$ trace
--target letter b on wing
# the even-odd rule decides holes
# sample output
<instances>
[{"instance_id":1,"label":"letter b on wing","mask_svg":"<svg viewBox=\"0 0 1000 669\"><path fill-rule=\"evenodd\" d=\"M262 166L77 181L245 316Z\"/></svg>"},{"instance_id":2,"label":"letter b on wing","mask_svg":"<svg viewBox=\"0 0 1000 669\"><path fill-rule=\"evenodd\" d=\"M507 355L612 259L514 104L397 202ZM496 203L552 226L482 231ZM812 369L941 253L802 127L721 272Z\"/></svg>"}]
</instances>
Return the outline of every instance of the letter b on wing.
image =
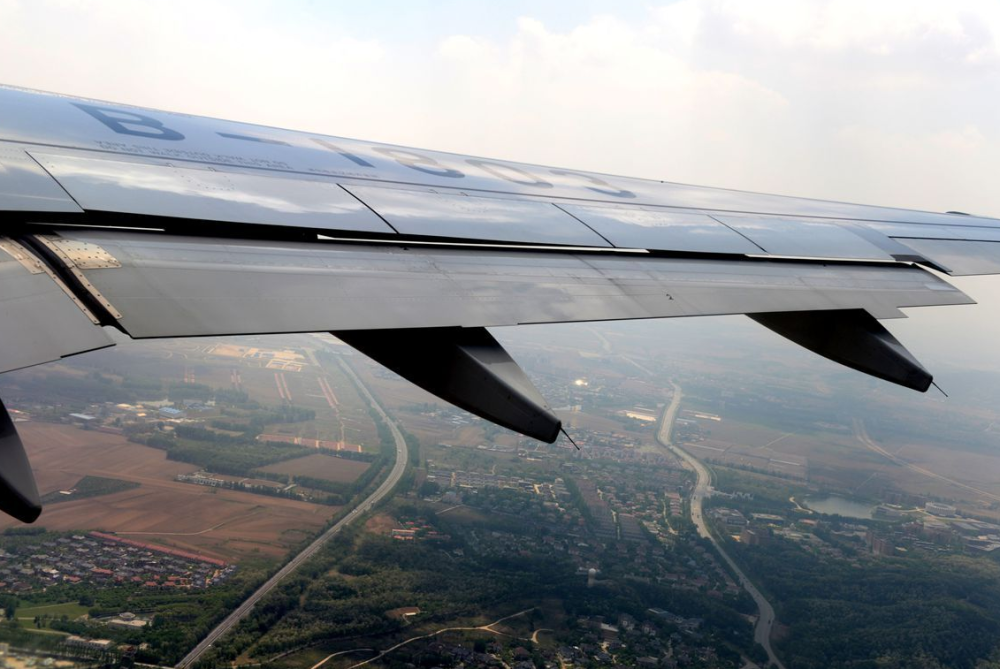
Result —
<instances>
[{"instance_id":1,"label":"letter b on wing","mask_svg":"<svg viewBox=\"0 0 1000 669\"><path fill-rule=\"evenodd\" d=\"M164 124L149 116L137 113L110 108L78 103L71 103L75 106L102 123L116 133L147 138L177 141L185 139L184 135L163 125Z\"/></svg>"}]
</instances>

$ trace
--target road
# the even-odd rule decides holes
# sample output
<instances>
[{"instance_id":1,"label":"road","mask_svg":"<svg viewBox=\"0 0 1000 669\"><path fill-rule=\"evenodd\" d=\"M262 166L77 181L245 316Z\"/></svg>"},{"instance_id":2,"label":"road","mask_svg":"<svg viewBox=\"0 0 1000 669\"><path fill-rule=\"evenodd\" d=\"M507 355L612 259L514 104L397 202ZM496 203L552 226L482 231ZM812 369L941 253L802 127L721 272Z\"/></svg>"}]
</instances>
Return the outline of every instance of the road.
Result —
<instances>
[{"instance_id":1,"label":"road","mask_svg":"<svg viewBox=\"0 0 1000 669\"><path fill-rule=\"evenodd\" d=\"M398 643L370 658L352 665L347 669L356 669L381 659L399 648L419 640L435 637L448 632L457 631L486 631L496 635L510 636L492 629L496 625L510 619L521 616L534 610L537 607L532 607L507 616L486 625L470 627L466 626L442 628L430 633L410 638ZM335 653L314 664L310 669L319 669L334 657L344 653ZM527 639L519 639L525 641L534 641Z\"/></svg>"},{"instance_id":2,"label":"road","mask_svg":"<svg viewBox=\"0 0 1000 669\"><path fill-rule=\"evenodd\" d=\"M408 460L408 454L405 439L394 421L389 417L350 367L340 359L340 364L344 371L355 383L359 391L367 400L390 429L396 445L396 454L395 463L389 475L377 489L359 504L346 516L328 529L302 551L294 557L242 603L201 641L198 645L175 666L181 668L193 665L217 640L249 614L255 605L286 577L312 556L333 537L390 493L405 471Z\"/></svg>"},{"instance_id":3,"label":"road","mask_svg":"<svg viewBox=\"0 0 1000 669\"><path fill-rule=\"evenodd\" d=\"M853 423L855 436L868 449L886 458L895 464L928 478L934 478L985 498L992 502L1000 502L1000 496L977 488L911 463L880 446L869 436L862 420L854 418Z\"/></svg>"},{"instance_id":4,"label":"road","mask_svg":"<svg viewBox=\"0 0 1000 669\"><path fill-rule=\"evenodd\" d=\"M757 605L759 613L754 631L754 640L763 647L772 665L781 669L786 669L772 649L770 639L773 624L775 617L773 608L762 594L726 552L709 530L705 521L703 511L703 500L710 494L711 484L711 475L707 467L692 455L672 442L672 433L676 416L683 396L681 388L673 382L674 394L672 402L664 411L657 437L660 443L682 458L686 465L696 473L697 481L691 496L690 505L692 519L700 536L708 539L716 550L736 575L740 584L751 596Z\"/></svg>"}]
</instances>

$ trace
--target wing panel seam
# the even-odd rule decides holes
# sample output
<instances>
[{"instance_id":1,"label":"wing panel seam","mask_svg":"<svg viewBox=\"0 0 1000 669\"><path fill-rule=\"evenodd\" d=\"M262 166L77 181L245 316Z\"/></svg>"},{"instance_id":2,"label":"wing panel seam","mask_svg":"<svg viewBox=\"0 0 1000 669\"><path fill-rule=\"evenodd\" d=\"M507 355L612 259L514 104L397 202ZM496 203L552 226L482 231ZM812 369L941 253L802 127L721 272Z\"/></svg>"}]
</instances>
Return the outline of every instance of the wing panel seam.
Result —
<instances>
[{"instance_id":1,"label":"wing panel seam","mask_svg":"<svg viewBox=\"0 0 1000 669\"><path fill-rule=\"evenodd\" d=\"M60 238L52 235L33 235L35 239L62 261L65 267L79 283L84 290L116 320L121 320L123 315L86 277L72 257L59 243Z\"/></svg>"},{"instance_id":2,"label":"wing panel seam","mask_svg":"<svg viewBox=\"0 0 1000 669\"><path fill-rule=\"evenodd\" d=\"M100 325L100 321L96 316L72 290L44 261L18 242L8 237L0 237L0 248L9 254L32 274L45 273L95 325Z\"/></svg>"},{"instance_id":3,"label":"wing panel seam","mask_svg":"<svg viewBox=\"0 0 1000 669\"><path fill-rule=\"evenodd\" d=\"M705 214L713 220L719 223L728 229L734 232L742 237L762 251L765 255L770 253L759 244L739 230L729 225L722 220L720 218L709 213Z\"/></svg>"}]
</instances>

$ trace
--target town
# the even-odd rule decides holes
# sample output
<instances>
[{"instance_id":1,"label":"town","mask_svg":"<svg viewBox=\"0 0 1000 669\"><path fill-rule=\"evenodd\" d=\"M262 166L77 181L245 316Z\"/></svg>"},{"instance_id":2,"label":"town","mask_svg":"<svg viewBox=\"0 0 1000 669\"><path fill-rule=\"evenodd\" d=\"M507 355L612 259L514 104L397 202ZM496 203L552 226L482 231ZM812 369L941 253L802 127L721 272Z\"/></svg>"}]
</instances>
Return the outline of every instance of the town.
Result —
<instances>
[{"instance_id":1,"label":"town","mask_svg":"<svg viewBox=\"0 0 1000 669\"><path fill-rule=\"evenodd\" d=\"M91 532L86 535L47 537L43 542L10 545L0 553L0 592L28 594L60 583L102 586L111 584L132 583L146 588L181 589L206 588L222 583L234 573L237 567L210 557L197 555L171 548L130 540L99 532Z\"/></svg>"}]
</instances>

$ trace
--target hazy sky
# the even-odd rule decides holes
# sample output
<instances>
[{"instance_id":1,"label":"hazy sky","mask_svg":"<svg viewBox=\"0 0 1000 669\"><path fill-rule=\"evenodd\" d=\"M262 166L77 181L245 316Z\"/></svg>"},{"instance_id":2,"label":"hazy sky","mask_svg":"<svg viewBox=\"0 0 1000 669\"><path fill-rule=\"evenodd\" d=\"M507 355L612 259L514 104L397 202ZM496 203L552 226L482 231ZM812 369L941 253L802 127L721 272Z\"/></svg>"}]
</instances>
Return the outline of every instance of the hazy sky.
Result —
<instances>
[{"instance_id":1,"label":"hazy sky","mask_svg":"<svg viewBox=\"0 0 1000 669\"><path fill-rule=\"evenodd\" d=\"M667 180L942 211L951 209L1000 216L1000 2L979 0L731 0L682 0L675 2L401 0L357 2L162 0L88 2L81 0L0 0L0 82L161 108L424 147ZM966 364L982 356L1000 370L1000 277L958 284L984 303L981 307L940 310L891 326L926 363Z\"/></svg>"}]
</instances>

